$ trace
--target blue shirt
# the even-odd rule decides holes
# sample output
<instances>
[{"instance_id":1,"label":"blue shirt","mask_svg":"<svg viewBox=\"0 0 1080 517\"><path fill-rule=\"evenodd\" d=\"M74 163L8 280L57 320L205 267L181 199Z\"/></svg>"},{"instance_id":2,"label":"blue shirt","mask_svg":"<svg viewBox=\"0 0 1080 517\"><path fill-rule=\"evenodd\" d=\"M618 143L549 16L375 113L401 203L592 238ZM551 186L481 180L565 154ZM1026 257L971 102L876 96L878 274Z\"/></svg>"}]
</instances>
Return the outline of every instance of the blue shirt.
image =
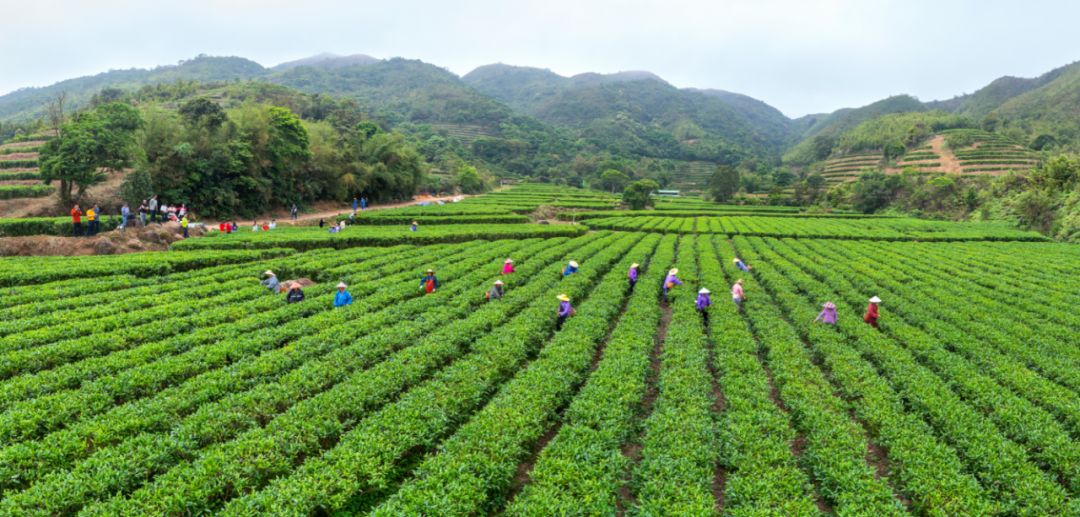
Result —
<instances>
[{"instance_id":1,"label":"blue shirt","mask_svg":"<svg viewBox=\"0 0 1080 517\"><path fill-rule=\"evenodd\" d=\"M354 200L352 206L354 211L356 210L358 205L356 200Z\"/></svg>"},{"instance_id":2,"label":"blue shirt","mask_svg":"<svg viewBox=\"0 0 1080 517\"><path fill-rule=\"evenodd\" d=\"M748 268L742 261L738 261L736 265L741 270L745 272L749 272Z\"/></svg>"},{"instance_id":3,"label":"blue shirt","mask_svg":"<svg viewBox=\"0 0 1080 517\"><path fill-rule=\"evenodd\" d=\"M417 231L417 227L416 225L412 225L411 227L411 231Z\"/></svg>"},{"instance_id":4,"label":"blue shirt","mask_svg":"<svg viewBox=\"0 0 1080 517\"><path fill-rule=\"evenodd\" d=\"M349 305L354 301L350 294L346 291L340 291L335 294L334 303L334 307L340 307L344 306Z\"/></svg>"},{"instance_id":5,"label":"blue shirt","mask_svg":"<svg viewBox=\"0 0 1080 517\"><path fill-rule=\"evenodd\" d=\"M427 283L428 279L432 279L434 283L433 288L436 289L438 288L438 282L437 278L433 275L429 276L426 276L421 279L421 284L419 285L423 286Z\"/></svg>"},{"instance_id":6,"label":"blue shirt","mask_svg":"<svg viewBox=\"0 0 1080 517\"><path fill-rule=\"evenodd\" d=\"M568 265L565 270L564 275L565 276L571 274L575 273L579 270L575 267L573 267Z\"/></svg>"}]
</instances>

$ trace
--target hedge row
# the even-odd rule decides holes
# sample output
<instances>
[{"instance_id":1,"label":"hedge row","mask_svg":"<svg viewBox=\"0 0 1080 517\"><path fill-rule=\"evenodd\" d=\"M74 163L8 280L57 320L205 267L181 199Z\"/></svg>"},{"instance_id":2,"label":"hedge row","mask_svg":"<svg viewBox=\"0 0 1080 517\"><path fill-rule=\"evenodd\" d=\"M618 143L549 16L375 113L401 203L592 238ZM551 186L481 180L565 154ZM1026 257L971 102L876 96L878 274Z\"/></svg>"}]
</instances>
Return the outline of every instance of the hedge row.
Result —
<instances>
[{"instance_id":1,"label":"hedge row","mask_svg":"<svg viewBox=\"0 0 1080 517\"><path fill-rule=\"evenodd\" d=\"M575 237L587 232L588 228L582 226L514 224L510 225L434 225L430 227L421 227L419 231L413 232L407 227L385 227L351 226L338 233L329 233L324 229L307 227L287 228L259 232L243 231L228 235L215 232L201 238L184 240L171 245L174 250L220 249L246 249L289 248L304 251L320 248L341 249L364 246L391 246L405 244L423 245L441 243L456 243L482 239L490 240L562 237Z\"/></svg>"},{"instance_id":2,"label":"hedge row","mask_svg":"<svg viewBox=\"0 0 1080 517\"><path fill-rule=\"evenodd\" d=\"M0 160L0 170L7 169L38 168L38 160L34 159L28 160Z\"/></svg>"},{"instance_id":3,"label":"hedge row","mask_svg":"<svg viewBox=\"0 0 1080 517\"><path fill-rule=\"evenodd\" d=\"M22 186L18 185L14 186L0 186L0 200L5 199L11 199L34 198L47 197L51 195L56 191L56 187L43 185Z\"/></svg>"},{"instance_id":4,"label":"hedge row","mask_svg":"<svg viewBox=\"0 0 1080 517\"><path fill-rule=\"evenodd\" d=\"M348 223L363 226L380 226L409 225L414 221L422 225L478 224L524 224L530 221L526 215L474 215L452 216L417 216L411 215L366 217L356 217ZM338 215L336 221L348 220L350 216L344 215Z\"/></svg>"},{"instance_id":5,"label":"hedge row","mask_svg":"<svg viewBox=\"0 0 1080 517\"><path fill-rule=\"evenodd\" d=\"M15 237L41 235L47 235L69 237L73 236L74 226L70 217L60 217L58 218L32 218L0 219L0 237ZM111 231L120 224L120 217L113 217L111 224L109 216L101 219L100 231ZM84 231L88 227L85 219L82 224Z\"/></svg>"},{"instance_id":6,"label":"hedge row","mask_svg":"<svg viewBox=\"0 0 1080 517\"><path fill-rule=\"evenodd\" d=\"M27 172L12 172L6 173L0 172L0 181L36 180L41 180L40 172L25 171Z\"/></svg>"}]
</instances>

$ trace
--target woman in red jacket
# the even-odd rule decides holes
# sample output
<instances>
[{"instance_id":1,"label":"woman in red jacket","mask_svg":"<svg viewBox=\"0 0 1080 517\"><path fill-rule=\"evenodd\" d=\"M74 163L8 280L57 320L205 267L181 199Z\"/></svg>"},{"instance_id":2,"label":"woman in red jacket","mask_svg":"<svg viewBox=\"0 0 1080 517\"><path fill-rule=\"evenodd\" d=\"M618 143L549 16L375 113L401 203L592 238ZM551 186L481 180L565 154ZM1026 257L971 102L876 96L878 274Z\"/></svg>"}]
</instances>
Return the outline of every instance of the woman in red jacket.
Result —
<instances>
[{"instance_id":1,"label":"woman in red jacket","mask_svg":"<svg viewBox=\"0 0 1080 517\"><path fill-rule=\"evenodd\" d=\"M882 302L876 295L869 300L870 303L864 316L864 320L874 328L878 328L877 321L879 319L878 304Z\"/></svg>"}]
</instances>

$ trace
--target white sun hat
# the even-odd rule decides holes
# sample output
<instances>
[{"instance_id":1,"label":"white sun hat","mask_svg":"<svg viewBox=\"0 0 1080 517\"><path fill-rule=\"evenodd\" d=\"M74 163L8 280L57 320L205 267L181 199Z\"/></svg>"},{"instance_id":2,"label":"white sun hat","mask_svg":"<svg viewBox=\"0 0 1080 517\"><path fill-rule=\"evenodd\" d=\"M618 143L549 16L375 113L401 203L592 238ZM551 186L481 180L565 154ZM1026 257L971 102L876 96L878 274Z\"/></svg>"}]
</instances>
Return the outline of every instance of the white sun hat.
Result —
<instances>
[{"instance_id":1,"label":"white sun hat","mask_svg":"<svg viewBox=\"0 0 1080 517\"><path fill-rule=\"evenodd\" d=\"M557 300L558 299L562 301L569 302L570 300L570 298L565 294L561 294L557 296Z\"/></svg>"},{"instance_id":2,"label":"white sun hat","mask_svg":"<svg viewBox=\"0 0 1080 517\"><path fill-rule=\"evenodd\" d=\"M270 270L266 270L264 273L264 275L269 275L273 276L275 274Z\"/></svg>"},{"instance_id":3,"label":"white sun hat","mask_svg":"<svg viewBox=\"0 0 1080 517\"><path fill-rule=\"evenodd\" d=\"M578 267L578 263L575 261L569 261L569 265L572 267Z\"/></svg>"},{"instance_id":4,"label":"white sun hat","mask_svg":"<svg viewBox=\"0 0 1080 517\"><path fill-rule=\"evenodd\" d=\"M738 263L740 260L738 258L734 258L733 261L733 263Z\"/></svg>"},{"instance_id":5,"label":"white sun hat","mask_svg":"<svg viewBox=\"0 0 1080 517\"><path fill-rule=\"evenodd\" d=\"M336 286L338 288L347 288L347 286L343 281Z\"/></svg>"},{"instance_id":6,"label":"white sun hat","mask_svg":"<svg viewBox=\"0 0 1080 517\"><path fill-rule=\"evenodd\" d=\"M705 288L702 288L699 292L699 294L709 294L712 292Z\"/></svg>"},{"instance_id":7,"label":"white sun hat","mask_svg":"<svg viewBox=\"0 0 1080 517\"><path fill-rule=\"evenodd\" d=\"M672 269L669 271L669 275L674 275L678 274L679 269Z\"/></svg>"},{"instance_id":8,"label":"white sun hat","mask_svg":"<svg viewBox=\"0 0 1080 517\"><path fill-rule=\"evenodd\" d=\"M871 303L881 303L882 301L881 299L876 296L874 296L868 301Z\"/></svg>"},{"instance_id":9,"label":"white sun hat","mask_svg":"<svg viewBox=\"0 0 1080 517\"><path fill-rule=\"evenodd\" d=\"M506 264L510 264L514 262L513 260L508 258L505 262Z\"/></svg>"},{"instance_id":10,"label":"white sun hat","mask_svg":"<svg viewBox=\"0 0 1080 517\"><path fill-rule=\"evenodd\" d=\"M500 280L496 280L494 283L494 285L504 285L504 283Z\"/></svg>"},{"instance_id":11,"label":"white sun hat","mask_svg":"<svg viewBox=\"0 0 1080 517\"><path fill-rule=\"evenodd\" d=\"M629 266L633 269L634 268L638 268L639 266L639 264L638 263L634 263Z\"/></svg>"}]
</instances>

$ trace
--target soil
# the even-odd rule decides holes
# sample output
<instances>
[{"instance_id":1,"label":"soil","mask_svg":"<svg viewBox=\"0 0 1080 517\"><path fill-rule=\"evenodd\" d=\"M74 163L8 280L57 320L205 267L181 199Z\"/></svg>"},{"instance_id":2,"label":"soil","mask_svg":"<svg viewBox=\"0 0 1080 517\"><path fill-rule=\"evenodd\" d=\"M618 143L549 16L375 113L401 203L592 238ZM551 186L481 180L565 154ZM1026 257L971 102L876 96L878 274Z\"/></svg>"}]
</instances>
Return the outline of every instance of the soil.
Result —
<instances>
[{"instance_id":1,"label":"soil","mask_svg":"<svg viewBox=\"0 0 1080 517\"><path fill-rule=\"evenodd\" d=\"M0 256L42 256L47 255L62 256L112 255L153 251L165 251L174 242L183 240L180 223L152 224L144 228L136 220L133 226L126 229L100 233L93 237L86 238L39 236L0 238ZM202 227L193 227L188 229L191 237L201 236L203 231Z\"/></svg>"},{"instance_id":2,"label":"soil","mask_svg":"<svg viewBox=\"0 0 1080 517\"><path fill-rule=\"evenodd\" d=\"M15 153L0 155L0 160L4 161L25 160L34 160L38 159L39 153L35 152L28 153Z\"/></svg>"},{"instance_id":3,"label":"soil","mask_svg":"<svg viewBox=\"0 0 1080 517\"><path fill-rule=\"evenodd\" d=\"M16 148L23 147L35 147L40 146L45 142L41 141L35 141L31 142L19 142L0 145L0 149Z\"/></svg>"}]
</instances>

